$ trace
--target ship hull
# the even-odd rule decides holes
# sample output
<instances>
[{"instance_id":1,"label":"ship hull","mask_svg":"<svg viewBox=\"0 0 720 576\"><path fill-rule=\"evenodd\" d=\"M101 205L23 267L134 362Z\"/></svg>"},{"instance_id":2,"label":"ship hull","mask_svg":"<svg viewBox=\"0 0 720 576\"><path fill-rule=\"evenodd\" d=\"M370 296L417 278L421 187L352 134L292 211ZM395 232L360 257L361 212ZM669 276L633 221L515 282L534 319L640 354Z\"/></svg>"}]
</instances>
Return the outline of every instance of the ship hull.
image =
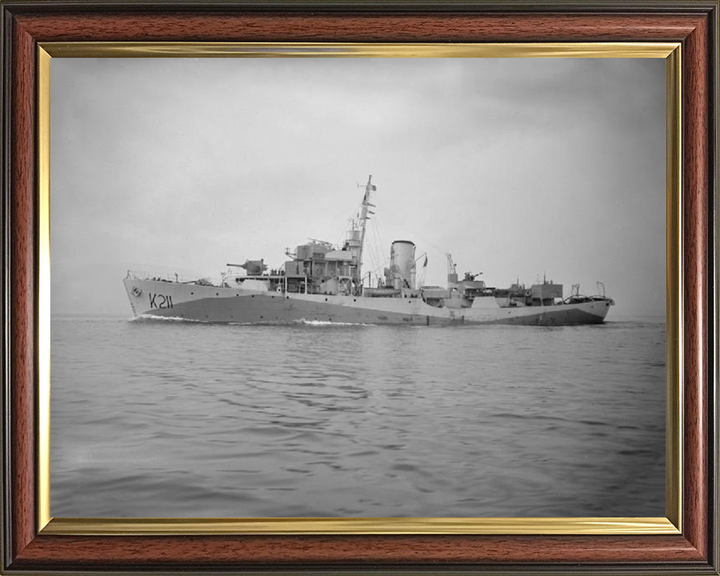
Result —
<instances>
[{"instance_id":1,"label":"ship hull","mask_svg":"<svg viewBox=\"0 0 720 576\"><path fill-rule=\"evenodd\" d=\"M422 325L461 324L502 324L556 326L603 323L611 303L603 300L571 304L509 308L499 308L492 298L478 298L471 308L440 308L428 305L420 298L375 298L355 296L304 294L260 291L140 279L129 277L123 281L135 316L171 318L205 323L280 324L308 321L354 324Z\"/></svg>"}]
</instances>

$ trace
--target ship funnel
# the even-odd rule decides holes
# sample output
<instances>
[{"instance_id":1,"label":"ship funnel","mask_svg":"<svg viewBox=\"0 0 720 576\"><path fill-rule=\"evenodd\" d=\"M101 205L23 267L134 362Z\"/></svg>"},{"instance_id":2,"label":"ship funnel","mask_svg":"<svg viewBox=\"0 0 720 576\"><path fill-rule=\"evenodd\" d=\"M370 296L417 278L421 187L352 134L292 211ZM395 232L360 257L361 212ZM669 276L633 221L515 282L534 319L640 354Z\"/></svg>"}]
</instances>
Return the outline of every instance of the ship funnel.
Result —
<instances>
[{"instance_id":1,"label":"ship funnel","mask_svg":"<svg viewBox=\"0 0 720 576\"><path fill-rule=\"evenodd\" d=\"M415 245L412 241L398 240L392 243L391 248L391 265L390 270L393 277L393 284L396 289L403 288L408 288L415 289L415 275L416 271L415 258Z\"/></svg>"}]
</instances>

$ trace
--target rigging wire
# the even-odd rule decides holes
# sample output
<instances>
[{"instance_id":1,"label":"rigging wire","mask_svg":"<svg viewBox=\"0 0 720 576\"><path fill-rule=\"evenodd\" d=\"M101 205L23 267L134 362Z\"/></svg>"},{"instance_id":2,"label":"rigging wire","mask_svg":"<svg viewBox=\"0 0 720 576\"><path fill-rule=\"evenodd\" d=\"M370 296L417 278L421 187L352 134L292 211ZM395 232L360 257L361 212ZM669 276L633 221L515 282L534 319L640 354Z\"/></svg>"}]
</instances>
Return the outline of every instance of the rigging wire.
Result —
<instances>
[{"instance_id":1,"label":"rigging wire","mask_svg":"<svg viewBox=\"0 0 720 576\"><path fill-rule=\"evenodd\" d=\"M378 225L376 220L374 220L371 229L374 238L375 256L375 266L374 270L377 276L382 276L384 269L388 263L386 258L383 254L383 249Z\"/></svg>"}]
</instances>

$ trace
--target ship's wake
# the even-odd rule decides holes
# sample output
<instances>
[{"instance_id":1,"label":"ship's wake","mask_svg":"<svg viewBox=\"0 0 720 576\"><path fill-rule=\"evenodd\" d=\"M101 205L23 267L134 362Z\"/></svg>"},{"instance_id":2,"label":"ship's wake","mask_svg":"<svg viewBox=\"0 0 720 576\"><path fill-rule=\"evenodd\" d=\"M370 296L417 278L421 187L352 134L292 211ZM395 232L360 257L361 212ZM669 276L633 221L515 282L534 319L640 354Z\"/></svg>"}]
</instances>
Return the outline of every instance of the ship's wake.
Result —
<instances>
[{"instance_id":1,"label":"ship's wake","mask_svg":"<svg viewBox=\"0 0 720 576\"><path fill-rule=\"evenodd\" d=\"M149 314L142 314L128 320L136 323L150 322L172 322L202 324L217 324L235 326L304 326L327 327L372 326L374 324L362 323L340 322L302 319L290 321L240 322L216 322L173 316L165 316Z\"/></svg>"},{"instance_id":2,"label":"ship's wake","mask_svg":"<svg viewBox=\"0 0 720 576\"><path fill-rule=\"evenodd\" d=\"M131 322L153 322L157 321L170 322L197 323L202 323L200 320L190 319L182 317L170 316L164 316L149 314L142 314L138 316L130 319Z\"/></svg>"},{"instance_id":3,"label":"ship's wake","mask_svg":"<svg viewBox=\"0 0 720 576\"><path fill-rule=\"evenodd\" d=\"M298 325L302 325L323 327L330 326L336 327L359 326L374 326L373 324L363 323L359 323L339 322L331 321L311 320L301 319L293 322L293 324Z\"/></svg>"}]
</instances>

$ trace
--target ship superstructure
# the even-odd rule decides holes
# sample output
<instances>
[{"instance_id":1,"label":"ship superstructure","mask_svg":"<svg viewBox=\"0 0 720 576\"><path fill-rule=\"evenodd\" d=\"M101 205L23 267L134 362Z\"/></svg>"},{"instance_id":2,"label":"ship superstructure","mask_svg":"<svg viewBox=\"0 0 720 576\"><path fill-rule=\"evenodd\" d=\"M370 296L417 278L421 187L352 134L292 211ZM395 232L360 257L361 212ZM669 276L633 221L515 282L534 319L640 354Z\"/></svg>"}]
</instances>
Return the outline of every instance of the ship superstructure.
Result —
<instances>
[{"instance_id":1,"label":"ship superstructure","mask_svg":"<svg viewBox=\"0 0 720 576\"><path fill-rule=\"evenodd\" d=\"M568 299L563 299L563 285L545 281L527 288L518 282L508 289L491 288L475 274L467 273L461 281L449 253L447 287L418 286L416 274L418 258L414 241L398 240L391 243L389 265L379 273L363 275L363 255L368 218L372 215L371 195L377 190L369 176L359 211L352 221L342 246L319 240L311 240L285 252L289 258L280 269L269 269L263 259L228 265L228 270L218 282L202 279L185 279L128 272L124 282L134 316L168 317L198 322L266 324L305 321L336 322L356 324L406 324L423 325L457 323L490 323L536 325L566 325L602 323L614 301L603 294L589 297L580 295L578 287Z\"/></svg>"}]
</instances>

